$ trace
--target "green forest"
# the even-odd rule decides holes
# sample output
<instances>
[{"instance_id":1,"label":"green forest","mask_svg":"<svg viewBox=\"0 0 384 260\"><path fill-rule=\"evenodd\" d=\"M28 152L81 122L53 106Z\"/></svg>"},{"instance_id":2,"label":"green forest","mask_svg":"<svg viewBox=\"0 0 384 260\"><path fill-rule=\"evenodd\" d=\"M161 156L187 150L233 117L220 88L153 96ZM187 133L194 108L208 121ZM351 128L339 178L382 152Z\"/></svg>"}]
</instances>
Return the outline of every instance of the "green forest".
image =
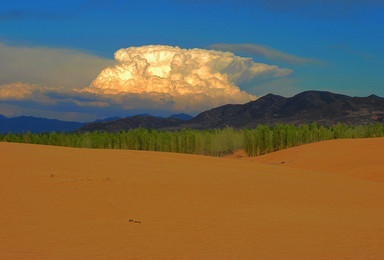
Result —
<instances>
[{"instance_id":1,"label":"green forest","mask_svg":"<svg viewBox=\"0 0 384 260\"><path fill-rule=\"evenodd\" d=\"M275 151L299 145L333 139L382 137L384 134L384 129L382 123L377 123L364 126L350 126L339 124L335 126L331 127L320 126L316 124L305 124L298 126L287 124L278 124L272 127L260 125L255 128L238 130L228 127L222 129L206 130L200 130L185 129L178 131L166 131L150 130L142 128L132 129L128 131L121 131L116 133L100 132L95 131L83 133L78 132L66 133L62 132L60 133L54 132L35 134L29 132L21 134L13 134L11 133L0 135L0 141L7 142L38 144L70 147L104 149L122 149L156 151L183 153L217 156L221 156L233 153L237 150L242 149L246 152L248 156L256 156Z\"/></svg>"}]
</instances>

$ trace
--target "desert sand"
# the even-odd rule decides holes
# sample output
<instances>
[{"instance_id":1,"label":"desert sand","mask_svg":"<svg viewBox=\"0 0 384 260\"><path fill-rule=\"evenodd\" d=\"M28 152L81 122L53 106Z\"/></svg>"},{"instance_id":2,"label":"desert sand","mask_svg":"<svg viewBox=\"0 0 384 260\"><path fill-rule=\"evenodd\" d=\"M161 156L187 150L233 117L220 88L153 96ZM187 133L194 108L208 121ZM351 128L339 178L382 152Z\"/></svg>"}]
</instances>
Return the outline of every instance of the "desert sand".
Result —
<instances>
[{"instance_id":1,"label":"desert sand","mask_svg":"<svg viewBox=\"0 0 384 260\"><path fill-rule=\"evenodd\" d=\"M365 139L354 142L348 141L324 142L294 149L306 149L299 158L286 150L283 158L271 153L272 159L247 160L155 152L80 149L22 144L0 143L0 259L384 259L384 184L377 170L370 178L358 177L381 166L383 139ZM354 149L360 153L344 154Z\"/></svg>"},{"instance_id":2,"label":"desert sand","mask_svg":"<svg viewBox=\"0 0 384 260\"><path fill-rule=\"evenodd\" d=\"M291 167L303 169L313 170L335 174L370 180L375 181L384 182L384 138L371 138L369 139L352 139L332 140L299 146L283 150L257 157L246 158L254 161L287 167Z\"/></svg>"}]
</instances>

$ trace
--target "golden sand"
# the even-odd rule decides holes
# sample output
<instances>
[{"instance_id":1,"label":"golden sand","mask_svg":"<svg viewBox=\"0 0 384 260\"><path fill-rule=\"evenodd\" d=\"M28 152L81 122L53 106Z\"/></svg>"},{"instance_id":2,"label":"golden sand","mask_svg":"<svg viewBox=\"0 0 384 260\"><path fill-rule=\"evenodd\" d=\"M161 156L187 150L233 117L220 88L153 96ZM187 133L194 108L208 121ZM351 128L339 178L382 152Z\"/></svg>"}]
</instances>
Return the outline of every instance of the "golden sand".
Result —
<instances>
[{"instance_id":1,"label":"golden sand","mask_svg":"<svg viewBox=\"0 0 384 260\"><path fill-rule=\"evenodd\" d=\"M373 153L366 159L364 153L345 155L335 151L346 142L348 151L355 147L364 146L365 152L382 150L383 139L378 143L366 138L356 143L346 141L325 142L308 146L302 158L303 164L313 154L317 161L329 162L327 169L320 169L310 162L302 169L288 157L278 158L276 162L286 161L285 166L252 161L169 153L113 150L92 150L22 144L0 143L0 259L383 259L384 253L384 183L352 177L347 174L333 174L332 169L339 172L345 169L360 167L361 171L371 171L384 155ZM333 165L327 158L330 153L317 153L318 145L329 151L335 150ZM347 164L337 165L346 156L353 156L354 166Z\"/></svg>"},{"instance_id":2,"label":"golden sand","mask_svg":"<svg viewBox=\"0 0 384 260\"><path fill-rule=\"evenodd\" d=\"M249 158L253 161L296 168L312 170L353 177L375 181L384 182L384 138L371 138L369 139L353 139L333 140L310 144L296 147L272 153L257 157Z\"/></svg>"}]
</instances>

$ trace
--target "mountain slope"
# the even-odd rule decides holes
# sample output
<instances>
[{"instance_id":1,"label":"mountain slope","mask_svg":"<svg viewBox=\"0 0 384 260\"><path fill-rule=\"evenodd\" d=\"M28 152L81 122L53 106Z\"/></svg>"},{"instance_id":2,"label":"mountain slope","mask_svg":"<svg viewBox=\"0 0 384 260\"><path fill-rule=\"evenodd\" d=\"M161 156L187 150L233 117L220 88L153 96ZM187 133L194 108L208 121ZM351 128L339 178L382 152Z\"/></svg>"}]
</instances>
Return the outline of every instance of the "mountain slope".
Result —
<instances>
[{"instance_id":1,"label":"mountain slope","mask_svg":"<svg viewBox=\"0 0 384 260\"><path fill-rule=\"evenodd\" d=\"M180 114L173 114L168 117L171 118L180 119L185 121L189 120L193 118L194 117L188 114L182 113L178 113Z\"/></svg>"},{"instance_id":2,"label":"mountain slope","mask_svg":"<svg viewBox=\"0 0 384 260\"><path fill-rule=\"evenodd\" d=\"M242 105L227 105L212 109L201 113L181 126L201 129L208 128L215 128L229 126L238 128L247 127L254 127L259 124L272 125L279 123L290 123L294 124L311 123L315 122L324 125L333 125L339 123L351 124L355 125L360 124L367 124L377 121L384 122L384 99L373 95L366 97L351 97L344 95L335 94L330 92L314 91L306 91L294 96L290 98L286 98L277 95L269 94L258 99Z\"/></svg>"},{"instance_id":3,"label":"mountain slope","mask_svg":"<svg viewBox=\"0 0 384 260\"><path fill-rule=\"evenodd\" d=\"M16 133L24 133L28 131L32 133L51 132L51 131L62 132L62 131L67 132L75 131L84 125L84 123L63 121L52 119L41 118L25 116L9 118L0 115L0 133L5 134L9 132Z\"/></svg>"},{"instance_id":4,"label":"mountain slope","mask_svg":"<svg viewBox=\"0 0 384 260\"><path fill-rule=\"evenodd\" d=\"M280 123L286 123L298 125L305 123L317 123L321 125L334 125L341 123L352 125L364 125L376 122L384 122L384 98L373 95L366 97L353 97L322 91L306 91L289 98L287 98L277 95L269 94L258 99L244 104L230 104L218 107L201 113L195 117L186 121L170 118L158 118L150 116L137 116L108 122L90 123L83 127L80 131L117 131L140 127L147 128L167 130L176 130L184 128L201 129L205 129L222 128L228 126L236 128L255 127L259 124L268 125L272 125Z\"/></svg>"},{"instance_id":5,"label":"mountain slope","mask_svg":"<svg viewBox=\"0 0 384 260\"><path fill-rule=\"evenodd\" d=\"M185 121L180 119L172 118L161 118L150 116L142 116L138 115L131 117L125 118L112 121L102 122L95 122L89 123L78 130L81 132L104 131L111 132L117 132L123 130L127 130L135 128L141 127L149 129L164 129L168 127L176 127Z\"/></svg>"}]
</instances>

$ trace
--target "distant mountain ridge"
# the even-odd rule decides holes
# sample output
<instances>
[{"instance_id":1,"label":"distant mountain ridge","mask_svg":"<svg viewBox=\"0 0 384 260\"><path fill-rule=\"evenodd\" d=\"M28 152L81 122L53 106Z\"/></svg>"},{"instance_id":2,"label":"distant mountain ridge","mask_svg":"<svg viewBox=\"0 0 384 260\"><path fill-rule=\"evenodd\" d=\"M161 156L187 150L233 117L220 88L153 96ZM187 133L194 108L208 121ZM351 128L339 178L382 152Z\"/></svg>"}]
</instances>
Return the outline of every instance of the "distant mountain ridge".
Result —
<instances>
[{"instance_id":1,"label":"distant mountain ridge","mask_svg":"<svg viewBox=\"0 0 384 260\"><path fill-rule=\"evenodd\" d=\"M338 123L353 125L364 125L376 122L384 122L384 98L373 95L366 97L354 97L323 91L306 91L289 98L271 94L266 95L254 101L249 102L245 104L230 104L211 109L203 112L195 117L185 121L169 121L169 119L156 119L150 116L129 118L108 122L107 125L91 123L83 127L80 131L91 131L98 130L113 131L126 130L139 127L150 128L164 130L176 130L184 128L201 129L207 129L220 128L228 126L236 128L255 127L259 124L271 126L280 123L286 123L298 125L305 123L316 123L320 125L335 125Z\"/></svg>"},{"instance_id":2,"label":"distant mountain ridge","mask_svg":"<svg viewBox=\"0 0 384 260\"><path fill-rule=\"evenodd\" d=\"M117 116L116 116L114 117L110 117L102 119L98 119L92 122L105 122L117 120L122 118Z\"/></svg>"},{"instance_id":3,"label":"distant mountain ridge","mask_svg":"<svg viewBox=\"0 0 384 260\"><path fill-rule=\"evenodd\" d=\"M60 132L71 132L76 130L82 127L86 123L73 122L63 121L55 119L37 118L39 117L23 116L10 118L0 115L0 133L5 134L9 132L14 133L24 133L28 132L34 133L49 132L53 131Z\"/></svg>"},{"instance_id":4,"label":"distant mountain ridge","mask_svg":"<svg viewBox=\"0 0 384 260\"><path fill-rule=\"evenodd\" d=\"M168 117L169 118L173 118L182 120L186 121L194 117L188 114L182 113L178 113L180 114L173 114ZM124 119L121 117L115 116L117 117L110 117L103 119L98 119L93 122L105 122L112 121L120 119ZM147 113L143 113L145 114L139 114L132 116L125 117L128 118L134 117L136 116L147 117L147 116L159 118L163 118L165 117L157 116L153 116Z\"/></svg>"},{"instance_id":5,"label":"distant mountain ridge","mask_svg":"<svg viewBox=\"0 0 384 260\"><path fill-rule=\"evenodd\" d=\"M54 131L59 132L72 132L77 130L86 125L88 123L73 122L51 119L28 116L11 117L11 119L0 114L0 134L15 133L24 133L28 132L35 133L50 132ZM131 116L134 123L126 125L126 124L119 126L120 122L117 122L118 127L126 127L131 128L137 125L143 125L143 127L154 128L160 127L158 121L162 121L163 117L154 117L148 114L139 114L141 115ZM193 117L189 115L181 113L182 114L176 114L169 116L170 119L164 120L166 126L173 126ZM110 118L100 119L91 123L99 123L95 125L99 128L104 129L100 123L104 123L108 124L113 121L120 120L124 122L123 118L117 117L108 117ZM113 131L114 127L106 127L105 131ZM115 121L112 125L117 123ZM141 121L145 122L147 123L142 123ZM140 118L145 118L141 120Z\"/></svg>"},{"instance_id":6,"label":"distant mountain ridge","mask_svg":"<svg viewBox=\"0 0 384 260\"><path fill-rule=\"evenodd\" d=\"M200 129L224 127L228 125L236 128L249 127L255 127L259 124L268 125L270 126L279 123L286 123L298 125L305 123L317 123L321 125L333 125L340 123L355 125L363 125L375 122L384 122L384 98L373 95L366 97L354 97L323 91L306 91L289 98L287 98L277 95L269 94L258 99L242 105L226 105L209 110L201 113L182 126Z\"/></svg>"},{"instance_id":7,"label":"distant mountain ridge","mask_svg":"<svg viewBox=\"0 0 384 260\"><path fill-rule=\"evenodd\" d=\"M138 115L136 116L130 117L104 122L92 122L85 125L78 130L81 132L104 131L111 132L118 132L122 130L127 130L136 128L141 127L149 129L162 129L169 128L171 129L176 128L185 121L180 119L174 118L161 118L148 115L149 116L142 116Z\"/></svg>"},{"instance_id":8,"label":"distant mountain ridge","mask_svg":"<svg viewBox=\"0 0 384 260\"><path fill-rule=\"evenodd\" d=\"M29 131L35 133L55 131L60 132L69 132L78 130L82 132L91 131L101 131L116 132L141 127L150 129L167 130L179 130L183 128L204 129L222 128L228 126L236 128L255 127L259 124L271 126L280 123L286 123L298 125L305 123L316 123L320 125L335 125L339 123L351 125L364 125L377 122L384 123L384 98L373 95L366 97L354 97L323 91L306 91L288 98L277 95L269 94L245 104L228 104L205 111L194 117L183 113L172 115L167 118L157 117L146 114L137 115L125 118L113 117L88 123L68 122L58 120L24 116L11 118L0 115L0 133L20 133Z\"/></svg>"},{"instance_id":9,"label":"distant mountain ridge","mask_svg":"<svg viewBox=\"0 0 384 260\"><path fill-rule=\"evenodd\" d=\"M174 114L169 116L169 118L173 118L182 120L186 121L191 119L194 117L188 114L182 113L178 113L180 114Z\"/></svg>"}]
</instances>

